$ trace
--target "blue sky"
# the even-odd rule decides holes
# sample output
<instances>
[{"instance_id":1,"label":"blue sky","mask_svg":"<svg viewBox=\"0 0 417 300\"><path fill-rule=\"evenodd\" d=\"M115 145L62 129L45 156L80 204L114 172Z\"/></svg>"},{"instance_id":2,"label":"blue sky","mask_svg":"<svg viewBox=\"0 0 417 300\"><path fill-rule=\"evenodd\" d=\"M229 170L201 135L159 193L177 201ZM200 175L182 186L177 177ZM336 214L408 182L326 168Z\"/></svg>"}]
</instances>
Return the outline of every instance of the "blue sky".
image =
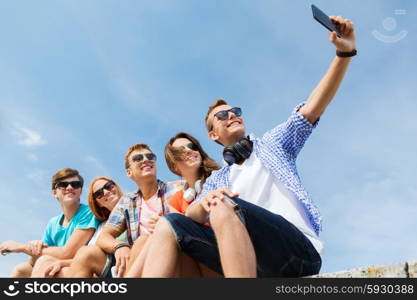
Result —
<instances>
[{"instance_id":1,"label":"blue sky","mask_svg":"<svg viewBox=\"0 0 417 300\"><path fill-rule=\"evenodd\" d=\"M207 138L203 119L208 106L215 98L224 98L234 105L242 107L248 131L260 135L286 119L294 106L306 99L327 69L334 55L326 30L311 18L310 1L190 1L170 0L135 1L2 1L0 5L0 179L2 217L0 241L11 239L21 241L40 239L47 221L61 210L58 203L50 194L50 178L61 167L74 167L80 171L87 183L97 176L110 176L120 183L125 192L136 188L124 172L123 155L131 143L147 142L159 156L158 169L160 179L178 179L167 170L162 153L166 141L179 131L187 131L197 137L211 156L220 161L221 148ZM417 122L414 115L417 110L416 16L417 4L413 1L316 1L315 4L329 14L346 16L356 24L358 52L337 95L299 156L298 165L302 180L323 214L324 222L321 236L325 243L322 272L417 259L415 234L417 209L417 186L415 182L417 143ZM8 276L15 264L26 259L24 255L0 256L0 276ZM86 190L81 200L86 203Z\"/></svg>"}]
</instances>

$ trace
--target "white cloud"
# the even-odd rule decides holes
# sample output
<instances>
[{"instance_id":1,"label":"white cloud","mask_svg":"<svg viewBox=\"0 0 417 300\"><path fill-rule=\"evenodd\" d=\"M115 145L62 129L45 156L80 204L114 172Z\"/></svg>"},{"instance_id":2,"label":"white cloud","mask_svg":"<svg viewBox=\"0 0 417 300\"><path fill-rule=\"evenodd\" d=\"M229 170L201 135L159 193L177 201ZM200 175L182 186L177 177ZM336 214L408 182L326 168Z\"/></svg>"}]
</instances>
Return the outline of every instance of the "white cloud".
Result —
<instances>
[{"instance_id":1,"label":"white cloud","mask_svg":"<svg viewBox=\"0 0 417 300\"><path fill-rule=\"evenodd\" d=\"M38 169L34 169L36 170L32 170L27 173L26 177L35 183L35 184L42 185L45 183L45 175L46 177L45 171Z\"/></svg>"},{"instance_id":2,"label":"white cloud","mask_svg":"<svg viewBox=\"0 0 417 300\"><path fill-rule=\"evenodd\" d=\"M46 144L46 142L43 138L40 133L22 126L21 124L15 123L12 130L12 134L18 138L17 143L20 145L27 147L35 147L42 146Z\"/></svg>"},{"instance_id":3,"label":"white cloud","mask_svg":"<svg viewBox=\"0 0 417 300\"><path fill-rule=\"evenodd\" d=\"M36 154L32 153L28 153L26 156L26 157L29 161L36 162L39 160L38 156Z\"/></svg>"},{"instance_id":4,"label":"white cloud","mask_svg":"<svg viewBox=\"0 0 417 300\"><path fill-rule=\"evenodd\" d=\"M109 176L110 172L109 171L100 160L93 156L90 155L83 158L83 161L87 163L91 166L93 167L93 169L89 168L95 176Z\"/></svg>"}]
</instances>

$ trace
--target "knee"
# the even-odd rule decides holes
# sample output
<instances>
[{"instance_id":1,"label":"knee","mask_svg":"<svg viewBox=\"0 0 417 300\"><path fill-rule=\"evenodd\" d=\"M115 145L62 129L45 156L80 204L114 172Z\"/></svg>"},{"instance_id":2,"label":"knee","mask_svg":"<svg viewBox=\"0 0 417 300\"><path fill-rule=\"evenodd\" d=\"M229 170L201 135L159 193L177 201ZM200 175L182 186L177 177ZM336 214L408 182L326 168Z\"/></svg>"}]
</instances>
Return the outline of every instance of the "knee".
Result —
<instances>
[{"instance_id":1,"label":"knee","mask_svg":"<svg viewBox=\"0 0 417 300\"><path fill-rule=\"evenodd\" d=\"M234 209L234 207L226 205L222 203L212 207L210 211L210 223L212 227L215 231L225 227L223 226L230 226L228 227L241 224L241 222Z\"/></svg>"},{"instance_id":2,"label":"knee","mask_svg":"<svg viewBox=\"0 0 417 300\"><path fill-rule=\"evenodd\" d=\"M175 239L175 237L169 221L165 218L161 218L158 222L155 228L154 235L156 235L160 237L163 237L167 239Z\"/></svg>"},{"instance_id":3,"label":"knee","mask_svg":"<svg viewBox=\"0 0 417 300\"><path fill-rule=\"evenodd\" d=\"M21 278L22 277L30 277L32 270L32 265L27 262L22 262L24 263L20 263L14 267L11 277Z\"/></svg>"},{"instance_id":4,"label":"knee","mask_svg":"<svg viewBox=\"0 0 417 300\"><path fill-rule=\"evenodd\" d=\"M74 256L74 261L75 259L78 261L90 262L94 260L97 256L98 252L99 253L103 251L97 246L93 245L94 246L82 246L77 252L75 258Z\"/></svg>"},{"instance_id":5,"label":"knee","mask_svg":"<svg viewBox=\"0 0 417 300\"><path fill-rule=\"evenodd\" d=\"M43 255L37 259L33 267L32 277L33 276L37 277L41 276L39 272L48 266L56 260L57 260L56 258L48 255Z\"/></svg>"},{"instance_id":6,"label":"knee","mask_svg":"<svg viewBox=\"0 0 417 300\"><path fill-rule=\"evenodd\" d=\"M17 273L21 273L25 271L25 269L26 271L29 265L27 262L22 262L24 263L20 263L14 267L13 271Z\"/></svg>"},{"instance_id":7,"label":"knee","mask_svg":"<svg viewBox=\"0 0 417 300\"><path fill-rule=\"evenodd\" d=\"M42 265L46 263L52 262L52 261L56 260L56 258L48 255L42 255L44 256L40 256L36 261L35 265Z\"/></svg>"}]
</instances>

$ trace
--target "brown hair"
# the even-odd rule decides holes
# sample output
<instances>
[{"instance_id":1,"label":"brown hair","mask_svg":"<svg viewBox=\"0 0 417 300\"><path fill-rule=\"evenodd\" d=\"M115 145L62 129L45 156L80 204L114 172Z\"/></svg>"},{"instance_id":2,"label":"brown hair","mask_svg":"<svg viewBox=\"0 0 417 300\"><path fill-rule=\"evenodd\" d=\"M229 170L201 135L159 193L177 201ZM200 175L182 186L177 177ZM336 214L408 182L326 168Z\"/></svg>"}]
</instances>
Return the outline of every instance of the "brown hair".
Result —
<instances>
[{"instance_id":1,"label":"brown hair","mask_svg":"<svg viewBox=\"0 0 417 300\"><path fill-rule=\"evenodd\" d=\"M94 199L93 194L93 185L99 180L103 180L110 181L114 182L120 200L121 196L122 197L123 193L119 185L111 179L107 177L97 177L91 182L89 187L88 198L89 206L91 210L94 215L99 221L103 221L107 220L111 212L107 208L99 206L98 202Z\"/></svg>"},{"instance_id":2,"label":"brown hair","mask_svg":"<svg viewBox=\"0 0 417 300\"><path fill-rule=\"evenodd\" d=\"M210 114L213 110L215 108L221 105L228 105L228 103L223 99L216 99L211 106L210 105L206 115L205 120L206 127L209 132L211 131L213 126L211 121L210 123L208 118Z\"/></svg>"},{"instance_id":3,"label":"brown hair","mask_svg":"<svg viewBox=\"0 0 417 300\"><path fill-rule=\"evenodd\" d=\"M56 185L56 184L65 179L76 176L78 177L81 183L81 188L83 187L84 181L83 177L82 177L76 169L68 168L64 168L62 169L61 169L56 173L52 176L52 190L54 190Z\"/></svg>"},{"instance_id":4,"label":"brown hair","mask_svg":"<svg viewBox=\"0 0 417 300\"><path fill-rule=\"evenodd\" d=\"M214 159L210 158L206 152L202 148L198 140L189 134L184 132L181 132L176 135L170 139L165 148L165 158L169 169L175 174L180 175L176 172L175 167L176 161L182 160L183 151L171 145L179 138L184 138L189 140L197 147L200 154L202 158L202 165L200 166L199 175L202 185L209 176L210 176L212 171L220 169L220 167Z\"/></svg>"},{"instance_id":5,"label":"brown hair","mask_svg":"<svg viewBox=\"0 0 417 300\"><path fill-rule=\"evenodd\" d=\"M129 157L132 152L136 150L146 149L152 152L152 151L148 145L143 143L139 143L141 144L135 144L129 147L129 148L126 154L125 153L124 161L125 165L125 169L128 169L130 166Z\"/></svg>"}]
</instances>

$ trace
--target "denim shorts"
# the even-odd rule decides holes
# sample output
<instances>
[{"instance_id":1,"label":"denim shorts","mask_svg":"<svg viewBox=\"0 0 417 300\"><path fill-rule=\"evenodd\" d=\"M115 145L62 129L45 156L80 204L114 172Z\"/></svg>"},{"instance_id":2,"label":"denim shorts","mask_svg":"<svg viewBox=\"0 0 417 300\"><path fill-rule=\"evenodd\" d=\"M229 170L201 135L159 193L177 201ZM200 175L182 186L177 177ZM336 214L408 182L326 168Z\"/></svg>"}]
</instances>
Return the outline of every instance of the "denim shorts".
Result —
<instances>
[{"instance_id":1,"label":"denim shorts","mask_svg":"<svg viewBox=\"0 0 417 300\"><path fill-rule=\"evenodd\" d=\"M116 264L116 260L114 254L110 254L106 253L106 261L101 273L98 277L101 278L113 278L111 270L115 265Z\"/></svg>"},{"instance_id":2,"label":"denim shorts","mask_svg":"<svg viewBox=\"0 0 417 300\"><path fill-rule=\"evenodd\" d=\"M241 220L245 225L250 237L255 250L257 262L257 277L299 277L317 274L321 266L321 258L307 237L292 224L282 217L258 206L243 200L236 197L232 199L236 204L235 210ZM182 214L172 213L164 216L169 223L176 237L180 249L194 259L210 268L218 273L223 274L219 253L214 232L212 228L196 222Z\"/></svg>"}]
</instances>

